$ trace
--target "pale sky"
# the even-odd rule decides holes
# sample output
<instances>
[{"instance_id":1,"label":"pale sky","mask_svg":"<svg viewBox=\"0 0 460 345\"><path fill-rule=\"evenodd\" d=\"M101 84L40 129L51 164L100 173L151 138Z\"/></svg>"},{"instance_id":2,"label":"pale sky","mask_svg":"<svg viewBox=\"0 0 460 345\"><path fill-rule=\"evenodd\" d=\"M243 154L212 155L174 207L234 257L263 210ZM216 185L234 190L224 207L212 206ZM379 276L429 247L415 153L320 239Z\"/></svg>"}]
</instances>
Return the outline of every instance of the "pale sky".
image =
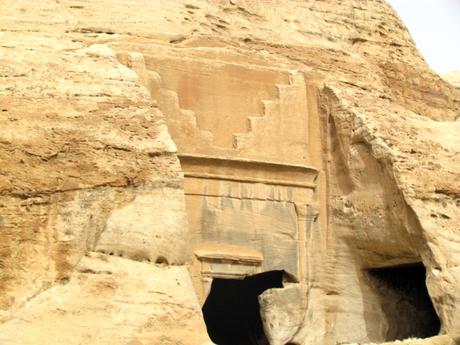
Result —
<instances>
[{"instance_id":1,"label":"pale sky","mask_svg":"<svg viewBox=\"0 0 460 345\"><path fill-rule=\"evenodd\" d=\"M387 0L398 13L409 30L418 48L424 57L426 61L436 72L441 73L451 71L460 71L460 0Z\"/></svg>"}]
</instances>

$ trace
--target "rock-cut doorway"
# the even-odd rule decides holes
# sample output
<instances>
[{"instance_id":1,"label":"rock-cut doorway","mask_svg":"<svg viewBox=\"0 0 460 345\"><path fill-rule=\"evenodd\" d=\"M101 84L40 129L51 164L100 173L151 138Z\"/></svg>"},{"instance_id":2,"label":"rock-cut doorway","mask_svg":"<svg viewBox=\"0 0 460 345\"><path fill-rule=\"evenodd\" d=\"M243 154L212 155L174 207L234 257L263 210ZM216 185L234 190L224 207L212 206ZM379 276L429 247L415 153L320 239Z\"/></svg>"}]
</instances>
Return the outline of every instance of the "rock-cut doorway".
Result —
<instances>
[{"instance_id":1,"label":"rock-cut doorway","mask_svg":"<svg viewBox=\"0 0 460 345\"><path fill-rule=\"evenodd\" d=\"M218 345L267 345L269 344L265 335L259 309L258 296L267 289L283 287L283 277L284 271L281 270L277 271L270 271L245 277L244 279L231 279L213 278L210 292L202 308L204 318L209 336L214 343Z\"/></svg>"}]
</instances>

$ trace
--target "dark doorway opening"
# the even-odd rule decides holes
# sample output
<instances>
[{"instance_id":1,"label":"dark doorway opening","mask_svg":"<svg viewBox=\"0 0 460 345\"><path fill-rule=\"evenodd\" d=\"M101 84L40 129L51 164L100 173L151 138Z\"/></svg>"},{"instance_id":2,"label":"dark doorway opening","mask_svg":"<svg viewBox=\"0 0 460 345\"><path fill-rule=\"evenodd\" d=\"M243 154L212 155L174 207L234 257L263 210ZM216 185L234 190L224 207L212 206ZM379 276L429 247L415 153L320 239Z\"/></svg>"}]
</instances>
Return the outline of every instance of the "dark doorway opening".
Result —
<instances>
[{"instance_id":1,"label":"dark doorway opening","mask_svg":"<svg viewBox=\"0 0 460 345\"><path fill-rule=\"evenodd\" d=\"M426 286L426 273L424 265L420 263L407 265L367 270L371 280L371 284L380 299L382 311L388 325L388 329L384 335L384 340L388 341L405 339L411 337L424 338L436 335L440 332L440 321L435 311Z\"/></svg>"},{"instance_id":2,"label":"dark doorway opening","mask_svg":"<svg viewBox=\"0 0 460 345\"><path fill-rule=\"evenodd\" d=\"M202 309L208 333L212 341L219 345L269 345L265 335L259 310L258 296L266 290L272 288L279 288L283 287L283 277L284 271L271 271L245 277L243 280L233 279L227 279L215 278L212 283L210 293Z\"/></svg>"}]
</instances>

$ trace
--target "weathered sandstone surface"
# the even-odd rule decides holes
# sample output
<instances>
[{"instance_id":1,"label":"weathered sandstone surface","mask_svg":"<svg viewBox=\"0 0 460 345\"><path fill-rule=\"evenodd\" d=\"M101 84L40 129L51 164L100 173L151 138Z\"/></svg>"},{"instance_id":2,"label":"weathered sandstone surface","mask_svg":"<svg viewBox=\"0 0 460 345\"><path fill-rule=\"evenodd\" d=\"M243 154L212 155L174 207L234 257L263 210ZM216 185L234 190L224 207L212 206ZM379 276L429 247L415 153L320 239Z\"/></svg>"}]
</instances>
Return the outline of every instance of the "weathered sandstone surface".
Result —
<instances>
[{"instance_id":1,"label":"weathered sandstone surface","mask_svg":"<svg viewBox=\"0 0 460 345\"><path fill-rule=\"evenodd\" d=\"M50 1L4 0L0 4L0 344L206 344L218 330L206 329L200 308L216 282L238 284L243 278L267 271L284 271L284 288L265 287L258 300L265 336L272 344L320 344L385 342L419 336L425 340L407 340L407 344L453 345L460 330L460 90L429 70L396 13L382 0L365 1L139 0L62 0Z\"/></svg>"},{"instance_id":2,"label":"weathered sandstone surface","mask_svg":"<svg viewBox=\"0 0 460 345\"><path fill-rule=\"evenodd\" d=\"M445 336L439 336L433 337L426 339L410 338L406 340L400 341L381 343L379 344L382 345L399 345L397 344L404 345L456 345L458 344L458 340L456 340L448 336L443 335ZM364 345L378 345L374 343L370 343L368 344L361 344ZM355 343L356 344L346 344L349 345L359 345Z\"/></svg>"}]
</instances>

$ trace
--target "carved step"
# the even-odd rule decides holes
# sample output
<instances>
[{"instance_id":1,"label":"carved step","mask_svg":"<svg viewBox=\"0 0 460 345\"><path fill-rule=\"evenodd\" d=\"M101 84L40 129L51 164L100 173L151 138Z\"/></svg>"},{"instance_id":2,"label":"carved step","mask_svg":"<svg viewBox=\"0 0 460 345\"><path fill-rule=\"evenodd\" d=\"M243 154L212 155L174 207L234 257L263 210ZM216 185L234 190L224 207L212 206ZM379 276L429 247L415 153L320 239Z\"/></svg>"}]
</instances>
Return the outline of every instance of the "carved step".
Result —
<instances>
[{"instance_id":1,"label":"carved step","mask_svg":"<svg viewBox=\"0 0 460 345\"><path fill-rule=\"evenodd\" d=\"M250 143L257 134L267 130L268 122L271 121L270 127L276 126L277 128L271 128L272 131L276 131L282 124L283 113L287 111L286 107L293 103L299 95L299 92L304 92L304 87L305 87L303 74L297 71L289 73L289 84L279 84L275 85L277 92L277 100L262 100L263 109L262 116L249 116L247 123L247 132L233 134L233 149L241 149ZM268 133L263 134L268 135Z\"/></svg>"}]
</instances>

